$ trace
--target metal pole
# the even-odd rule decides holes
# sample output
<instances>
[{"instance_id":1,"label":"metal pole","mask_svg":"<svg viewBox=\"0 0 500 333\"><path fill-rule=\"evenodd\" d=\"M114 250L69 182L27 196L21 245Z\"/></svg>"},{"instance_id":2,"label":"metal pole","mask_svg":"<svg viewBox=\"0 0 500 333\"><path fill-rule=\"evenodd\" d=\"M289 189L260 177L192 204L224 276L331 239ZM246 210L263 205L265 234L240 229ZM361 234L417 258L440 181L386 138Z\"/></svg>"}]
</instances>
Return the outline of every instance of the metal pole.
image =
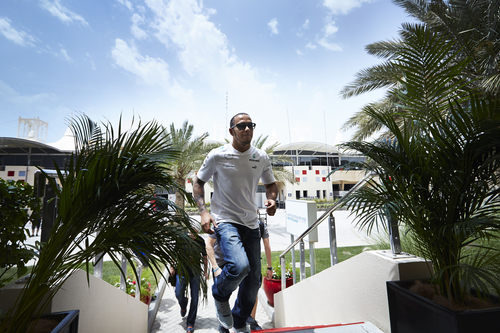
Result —
<instances>
[{"instance_id":1,"label":"metal pole","mask_svg":"<svg viewBox=\"0 0 500 333\"><path fill-rule=\"evenodd\" d=\"M390 240L391 250L393 254L394 255L401 254L401 248L399 231L398 226L397 219L392 216L388 209L386 210L387 214L386 213L388 223Z\"/></svg>"},{"instance_id":2,"label":"metal pole","mask_svg":"<svg viewBox=\"0 0 500 333\"><path fill-rule=\"evenodd\" d=\"M309 242L310 260L310 268L311 276L315 274L315 255L314 242Z\"/></svg>"},{"instance_id":3,"label":"metal pole","mask_svg":"<svg viewBox=\"0 0 500 333\"><path fill-rule=\"evenodd\" d=\"M300 244L300 281L304 280L306 278L305 261L305 255L304 242L302 239L299 244Z\"/></svg>"},{"instance_id":4,"label":"metal pole","mask_svg":"<svg viewBox=\"0 0 500 333\"><path fill-rule=\"evenodd\" d=\"M283 256L284 257L280 257L281 273L281 290L284 290L286 287L286 268L285 257Z\"/></svg>"},{"instance_id":5,"label":"metal pole","mask_svg":"<svg viewBox=\"0 0 500 333\"><path fill-rule=\"evenodd\" d=\"M120 289L125 292L126 290L126 281L127 265L127 261L125 255L122 255L121 264L121 268L123 272L123 273L120 274Z\"/></svg>"},{"instance_id":6,"label":"metal pole","mask_svg":"<svg viewBox=\"0 0 500 333\"><path fill-rule=\"evenodd\" d=\"M296 269L295 252L295 248L293 247L291 251L292 269L293 282L295 285L296 281ZM292 234L290 235L291 239L291 243L295 242L294 241L294 235Z\"/></svg>"},{"instance_id":7,"label":"metal pole","mask_svg":"<svg viewBox=\"0 0 500 333\"><path fill-rule=\"evenodd\" d=\"M141 262L139 261L137 269L137 273L138 277L137 276L136 287L135 298L139 300L140 300L140 284L142 272L143 266Z\"/></svg>"},{"instance_id":8,"label":"metal pole","mask_svg":"<svg viewBox=\"0 0 500 333\"><path fill-rule=\"evenodd\" d=\"M94 259L94 276L100 279L102 279L103 262L103 258L104 254L103 253L99 253Z\"/></svg>"},{"instance_id":9,"label":"metal pole","mask_svg":"<svg viewBox=\"0 0 500 333\"><path fill-rule=\"evenodd\" d=\"M335 218L332 213L330 213L329 220L329 232L330 252L330 256L331 266L332 266L338 263L337 251L336 234Z\"/></svg>"},{"instance_id":10,"label":"metal pole","mask_svg":"<svg viewBox=\"0 0 500 333\"><path fill-rule=\"evenodd\" d=\"M27 162L25 176L25 182L28 183L28 179L29 167L31 163L31 157L32 149L30 146L29 149L28 153Z\"/></svg>"}]
</instances>

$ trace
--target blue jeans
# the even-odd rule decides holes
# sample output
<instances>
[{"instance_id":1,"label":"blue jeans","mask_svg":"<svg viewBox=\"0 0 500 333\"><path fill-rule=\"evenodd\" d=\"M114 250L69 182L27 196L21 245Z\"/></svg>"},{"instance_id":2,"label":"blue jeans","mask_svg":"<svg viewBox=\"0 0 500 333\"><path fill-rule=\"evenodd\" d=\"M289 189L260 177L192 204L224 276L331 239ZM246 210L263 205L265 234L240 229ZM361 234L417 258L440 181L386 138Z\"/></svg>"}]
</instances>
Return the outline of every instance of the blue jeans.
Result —
<instances>
[{"instance_id":1,"label":"blue jeans","mask_svg":"<svg viewBox=\"0 0 500 333\"><path fill-rule=\"evenodd\" d=\"M200 279L200 275L193 275L190 271L189 276L190 293L191 299L190 306L186 322L188 327L190 325L194 326L196 320L198 304L199 295ZM188 299L186 296L186 291L187 283L186 278L177 274L176 281L175 294L181 308L186 308L188 303Z\"/></svg>"},{"instance_id":2,"label":"blue jeans","mask_svg":"<svg viewBox=\"0 0 500 333\"><path fill-rule=\"evenodd\" d=\"M239 287L238 295L232 311L234 327L240 328L246 325L246 320L252 311L260 285L261 270L260 245L260 229L250 229L242 225L230 223L220 223L215 230L217 240L221 248L226 263L222 269L221 273L215 280L212 289L212 293L214 298L219 301L228 301L233 291Z\"/></svg>"}]
</instances>

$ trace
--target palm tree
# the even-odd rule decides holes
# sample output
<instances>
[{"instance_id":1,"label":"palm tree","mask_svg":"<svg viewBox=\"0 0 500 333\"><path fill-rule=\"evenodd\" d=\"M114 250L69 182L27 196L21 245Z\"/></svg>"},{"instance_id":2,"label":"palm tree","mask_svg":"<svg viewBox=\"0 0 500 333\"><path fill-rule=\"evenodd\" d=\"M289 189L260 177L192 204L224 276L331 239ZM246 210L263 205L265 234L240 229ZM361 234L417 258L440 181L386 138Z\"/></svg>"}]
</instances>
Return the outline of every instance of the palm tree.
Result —
<instances>
[{"instance_id":1,"label":"palm tree","mask_svg":"<svg viewBox=\"0 0 500 333\"><path fill-rule=\"evenodd\" d=\"M411 16L424 23L426 27L446 40L453 41L451 46L456 58L449 61L459 63L467 60L467 66L463 69L462 76L466 78L468 85L493 96L498 96L500 87L500 40L499 36L500 26L500 5L498 1L482 0L393 0L396 4L404 8ZM404 49L406 44L405 35L408 25L403 25L400 38L396 40L372 43L366 47L368 53L384 59L383 63L360 71L354 81L342 89L341 94L346 98L358 95L379 88L386 88L390 90L400 89L400 82L403 74L393 61L396 54ZM344 124L344 128L356 127L353 139L362 140L382 129L375 119L370 118L368 111L372 108L384 109L388 112L396 111L398 107L393 93L389 93L381 100L370 104L364 107L353 116Z\"/></svg>"},{"instance_id":2,"label":"palm tree","mask_svg":"<svg viewBox=\"0 0 500 333\"><path fill-rule=\"evenodd\" d=\"M452 42L423 25L408 25L405 31L405 47L394 53L393 63L403 78L397 83L401 87L392 91L391 96L399 106L398 111L392 113L374 106L366 109L367 115L388 131L385 138L374 142L351 141L343 146L349 149L355 149L368 157L369 161L364 166L379 177L346 198L347 207L353 210L361 226L371 228L379 223L386 223L387 214L411 231L421 254L432 262L432 280L438 292L452 302L463 305L471 288L483 293L493 291L500 294L500 247L488 245L488 241L500 239L500 190L498 186L500 171L500 124L498 116L498 99L472 89L467 96L463 94L465 79L463 73L469 65L466 61L456 62L456 49Z\"/></svg>"},{"instance_id":3,"label":"palm tree","mask_svg":"<svg viewBox=\"0 0 500 333\"><path fill-rule=\"evenodd\" d=\"M434 32L455 43L454 49L459 50L458 60L469 59L469 63L464 70L464 74L471 79L471 83L478 89L486 93L496 95L500 92L500 2L488 0L453 0L449 1L439 0L394 0L395 3L402 7L411 15L427 25Z\"/></svg>"},{"instance_id":4,"label":"palm tree","mask_svg":"<svg viewBox=\"0 0 500 333\"><path fill-rule=\"evenodd\" d=\"M176 160L178 153L164 141L162 127L155 122L139 123L136 128L123 132L120 124L117 131L108 122L103 129L85 115L73 120L70 125L75 136L76 150L65 170L57 169L57 180L47 176L49 183L57 197L57 216L48 240L42 247L40 255L14 308L0 323L0 331L25 332L30 319L38 315L41 310L53 297L72 272L84 265L89 269L89 263L98 255L108 255L121 270L120 260L123 255L133 269L137 278L135 258L159 271L159 265L174 265L183 269L188 266L197 271L202 261L199 246L189 237L187 231L192 230L189 217L178 208L173 214L167 211L152 211L147 204L153 196L152 186L160 186L177 189L176 181L169 175L170 169L164 160Z\"/></svg>"},{"instance_id":5,"label":"palm tree","mask_svg":"<svg viewBox=\"0 0 500 333\"><path fill-rule=\"evenodd\" d=\"M218 145L208 144L204 140L210 135L206 132L195 138L193 134L194 126L185 121L180 129L176 129L174 123L170 123L170 131L164 131L164 141L179 153L178 158L168 163L171 169L171 173L177 185L176 196L175 202L177 207L184 208L185 197L183 194L185 187L186 180L192 172L199 169L207 153Z\"/></svg>"}]
</instances>

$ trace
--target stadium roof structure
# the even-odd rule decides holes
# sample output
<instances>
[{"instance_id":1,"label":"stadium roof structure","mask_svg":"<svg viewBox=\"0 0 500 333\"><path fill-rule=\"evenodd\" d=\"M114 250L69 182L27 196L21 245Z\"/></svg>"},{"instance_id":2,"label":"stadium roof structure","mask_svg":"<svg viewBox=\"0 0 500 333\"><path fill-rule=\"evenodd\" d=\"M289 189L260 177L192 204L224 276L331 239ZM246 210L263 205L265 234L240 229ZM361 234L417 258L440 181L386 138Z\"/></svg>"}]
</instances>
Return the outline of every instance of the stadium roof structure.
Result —
<instances>
[{"instance_id":1,"label":"stadium roof structure","mask_svg":"<svg viewBox=\"0 0 500 333\"><path fill-rule=\"evenodd\" d=\"M19 138L9 137L0 137L0 154L7 155L25 155L30 154L34 155L41 154L63 154L64 152L54 147L47 144L32 140Z\"/></svg>"},{"instance_id":2,"label":"stadium roof structure","mask_svg":"<svg viewBox=\"0 0 500 333\"><path fill-rule=\"evenodd\" d=\"M324 143L308 141L302 142L297 142L279 145L279 146L275 148L273 154L280 155L280 154L287 155L319 155L330 154L335 155L339 154L339 150L335 147L331 145Z\"/></svg>"}]
</instances>

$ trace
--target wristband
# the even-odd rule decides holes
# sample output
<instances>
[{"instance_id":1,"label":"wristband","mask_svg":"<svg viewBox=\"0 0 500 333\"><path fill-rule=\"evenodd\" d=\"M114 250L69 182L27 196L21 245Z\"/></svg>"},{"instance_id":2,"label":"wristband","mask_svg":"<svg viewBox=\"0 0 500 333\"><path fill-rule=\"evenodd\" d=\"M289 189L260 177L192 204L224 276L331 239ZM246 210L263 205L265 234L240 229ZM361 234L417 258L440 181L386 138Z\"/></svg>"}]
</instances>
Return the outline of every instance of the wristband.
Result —
<instances>
[{"instance_id":1,"label":"wristband","mask_svg":"<svg viewBox=\"0 0 500 333\"><path fill-rule=\"evenodd\" d=\"M268 268L267 266L267 270L271 270L272 272L273 268L269 266Z\"/></svg>"},{"instance_id":2,"label":"wristband","mask_svg":"<svg viewBox=\"0 0 500 333\"><path fill-rule=\"evenodd\" d=\"M215 272L218 272L216 271L220 269L220 267L216 267L218 268L213 268L212 270L215 275Z\"/></svg>"}]
</instances>

